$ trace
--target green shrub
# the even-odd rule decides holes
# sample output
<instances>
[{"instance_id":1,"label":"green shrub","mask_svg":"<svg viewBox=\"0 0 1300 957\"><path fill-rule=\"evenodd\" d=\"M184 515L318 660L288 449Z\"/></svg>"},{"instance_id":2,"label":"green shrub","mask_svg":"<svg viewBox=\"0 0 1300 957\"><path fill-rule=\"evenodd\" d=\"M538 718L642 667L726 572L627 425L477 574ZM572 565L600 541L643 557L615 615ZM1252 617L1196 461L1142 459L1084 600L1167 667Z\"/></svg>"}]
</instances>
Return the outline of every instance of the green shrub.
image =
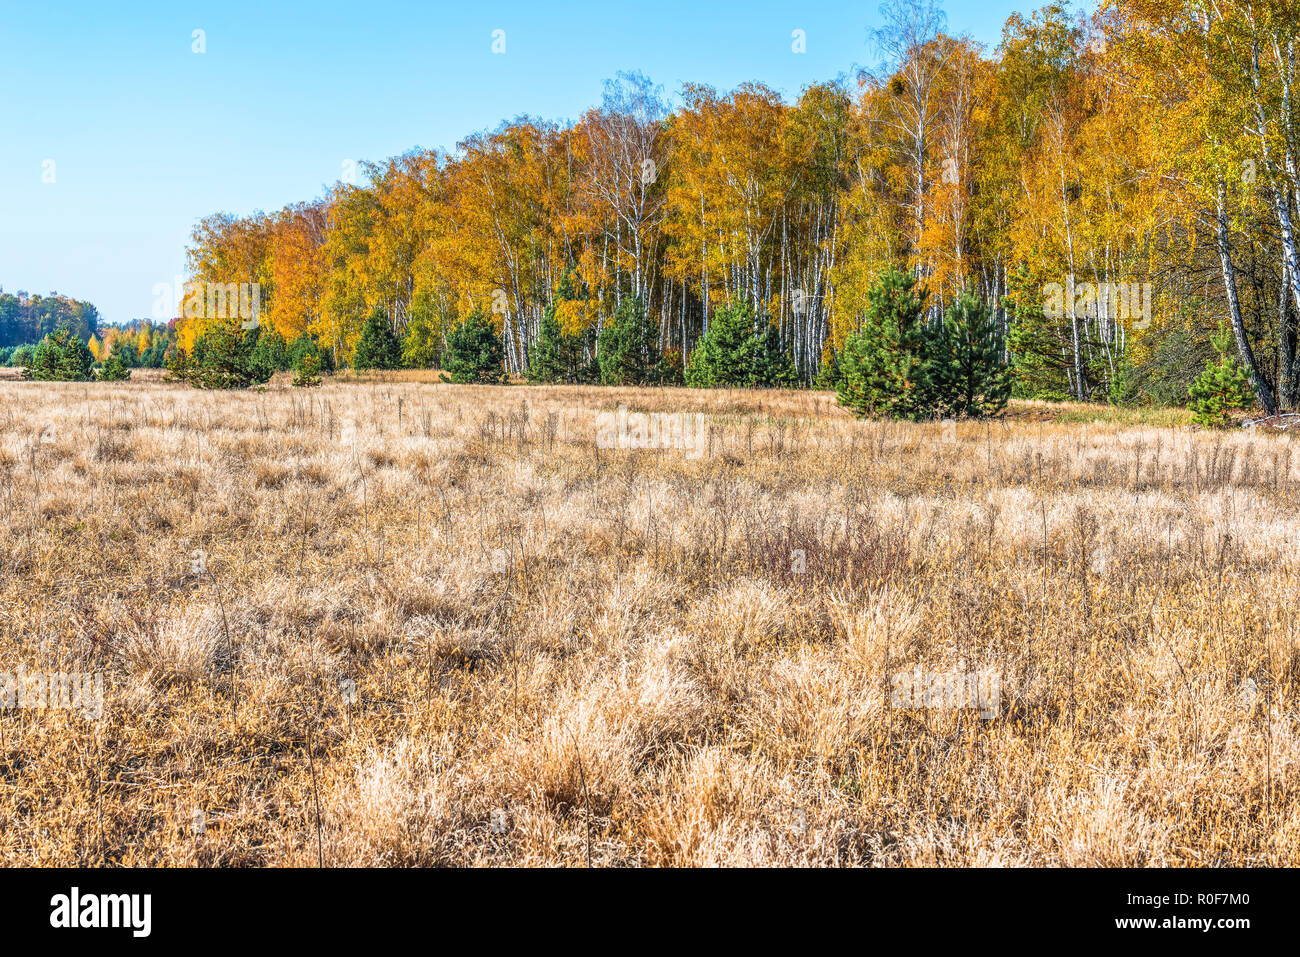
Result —
<instances>
[{"instance_id":1,"label":"green shrub","mask_svg":"<svg viewBox=\"0 0 1300 957\"><path fill-rule=\"evenodd\" d=\"M123 359L118 349L113 352L100 368L99 377L100 381L124 381L130 379L131 371Z\"/></svg>"},{"instance_id":2,"label":"green shrub","mask_svg":"<svg viewBox=\"0 0 1300 957\"><path fill-rule=\"evenodd\" d=\"M1223 327L1213 340L1219 355L1218 361L1207 360L1203 371L1188 389L1190 409L1195 413L1193 422L1206 428L1222 428L1231 424L1233 413L1251 408L1255 401L1255 394L1245 367L1228 351L1231 347L1231 334Z\"/></svg>"},{"instance_id":3,"label":"green shrub","mask_svg":"<svg viewBox=\"0 0 1300 957\"><path fill-rule=\"evenodd\" d=\"M448 337L443 363L444 369L443 380L462 384L479 383L498 383L504 380L504 349L500 338L491 324L479 311L475 311L453 329Z\"/></svg>"},{"instance_id":4,"label":"green shrub","mask_svg":"<svg viewBox=\"0 0 1300 957\"><path fill-rule=\"evenodd\" d=\"M607 385L639 385L659 383L661 357L658 346L658 329L646 314L645 304L637 296L625 296L610 322L600 333L597 345L597 361L600 383Z\"/></svg>"},{"instance_id":5,"label":"green shrub","mask_svg":"<svg viewBox=\"0 0 1300 957\"><path fill-rule=\"evenodd\" d=\"M397 369L401 367L401 344L393 332L387 318L381 309L376 308L367 318L363 326L360 338L354 350L352 366L359 371L374 369L383 370Z\"/></svg>"},{"instance_id":6,"label":"green shrub","mask_svg":"<svg viewBox=\"0 0 1300 957\"><path fill-rule=\"evenodd\" d=\"M30 378L45 381L87 381L93 378L94 357L87 345L65 325L54 332L47 334L34 350L29 367Z\"/></svg>"}]
</instances>

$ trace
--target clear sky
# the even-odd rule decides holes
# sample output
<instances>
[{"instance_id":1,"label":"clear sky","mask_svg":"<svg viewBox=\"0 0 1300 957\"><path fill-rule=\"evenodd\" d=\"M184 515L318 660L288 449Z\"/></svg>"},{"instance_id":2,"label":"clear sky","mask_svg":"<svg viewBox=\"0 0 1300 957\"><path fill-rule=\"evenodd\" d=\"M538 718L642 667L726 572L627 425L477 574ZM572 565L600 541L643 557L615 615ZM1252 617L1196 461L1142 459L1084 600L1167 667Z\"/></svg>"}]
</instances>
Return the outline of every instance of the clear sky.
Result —
<instances>
[{"instance_id":1,"label":"clear sky","mask_svg":"<svg viewBox=\"0 0 1300 957\"><path fill-rule=\"evenodd\" d=\"M274 0L197 3L0 0L0 284L6 292L61 293L94 303L107 323L151 315L155 287L182 272L184 246L195 221L214 212L250 213L316 197L343 175L345 160L382 159L416 147L453 149L463 136L521 114L555 120L574 119L599 100L602 80L624 69L641 70L672 94L687 80L729 89L746 80L762 81L793 99L804 86L875 64L867 33L881 22L876 3L770 2L766 0L512 0L297 2ZM1012 0L947 0L949 31L995 46L1008 13L1042 5ZM792 52L792 31L804 30L806 53ZM505 53L492 53L494 30L505 31ZM205 53L193 53L195 30L204 30Z\"/></svg>"}]
</instances>

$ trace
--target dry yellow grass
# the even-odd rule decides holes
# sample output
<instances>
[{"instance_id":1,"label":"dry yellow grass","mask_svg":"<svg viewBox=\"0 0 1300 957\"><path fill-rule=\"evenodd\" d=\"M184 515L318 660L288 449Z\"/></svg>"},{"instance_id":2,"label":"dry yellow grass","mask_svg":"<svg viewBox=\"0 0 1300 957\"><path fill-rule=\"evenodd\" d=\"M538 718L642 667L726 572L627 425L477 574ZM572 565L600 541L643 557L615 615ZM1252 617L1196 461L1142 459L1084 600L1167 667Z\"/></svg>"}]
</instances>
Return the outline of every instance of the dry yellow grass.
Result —
<instances>
[{"instance_id":1,"label":"dry yellow grass","mask_svg":"<svg viewBox=\"0 0 1300 957\"><path fill-rule=\"evenodd\" d=\"M1294 864L1300 855L1300 729L1296 722L1297 465L1288 435L1206 434L1189 428L1044 422L1023 407L1005 422L920 425L854 422L826 394L444 386L404 380L210 395L152 380L117 385L0 383L0 672L103 672L103 717L47 707L0 711L0 864L235 865L833 865L1157 865ZM598 448L595 416L622 403L632 409L707 413L708 454ZM891 677L914 670L987 670L1001 681L997 714L891 704Z\"/></svg>"}]
</instances>

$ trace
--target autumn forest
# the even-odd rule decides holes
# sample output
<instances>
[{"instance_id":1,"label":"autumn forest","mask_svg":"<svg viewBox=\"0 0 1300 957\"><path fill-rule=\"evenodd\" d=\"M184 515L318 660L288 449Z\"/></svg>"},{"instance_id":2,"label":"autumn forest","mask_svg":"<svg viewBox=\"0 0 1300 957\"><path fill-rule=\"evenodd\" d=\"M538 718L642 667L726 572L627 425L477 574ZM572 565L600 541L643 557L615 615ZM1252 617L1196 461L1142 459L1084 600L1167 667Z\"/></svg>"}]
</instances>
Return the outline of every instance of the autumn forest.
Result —
<instances>
[{"instance_id":1,"label":"autumn forest","mask_svg":"<svg viewBox=\"0 0 1300 957\"><path fill-rule=\"evenodd\" d=\"M926 2L890 2L868 48L885 66L809 87L792 102L757 81L726 92L687 83L675 100L639 72L608 80L603 100L572 124L522 117L464 139L453 153L424 149L366 165L364 185L337 184L322 197L249 217L215 214L196 225L188 255L195 280L260 284L265 314L287 341L308 333L346 365L368 313L380 309L414 365L437 365L449 329L474 310L489 317L501 336L507 373L523 373L548 305L566 334L598 336L625 296L642 300L664 353L683 363L721 304L740 301L773 328L803 384L812 384L857 327L871 283L888 266L913 271L936 311L966 289L978 293L995 313L1018 396L1163 404L1182 401L1218 330L1227 331L1266 411L1294 406L1300 271L1292 225L1300 189L1292 90L1299 13L1286 3L1123 0L1076 19L1057 3L1009 20L994 51L945 32L942 10ZM190 347L208 322L201 309L187 311L179 342ZM569 269L577 294L555 295Z\"/></svg>"}]
</instances>

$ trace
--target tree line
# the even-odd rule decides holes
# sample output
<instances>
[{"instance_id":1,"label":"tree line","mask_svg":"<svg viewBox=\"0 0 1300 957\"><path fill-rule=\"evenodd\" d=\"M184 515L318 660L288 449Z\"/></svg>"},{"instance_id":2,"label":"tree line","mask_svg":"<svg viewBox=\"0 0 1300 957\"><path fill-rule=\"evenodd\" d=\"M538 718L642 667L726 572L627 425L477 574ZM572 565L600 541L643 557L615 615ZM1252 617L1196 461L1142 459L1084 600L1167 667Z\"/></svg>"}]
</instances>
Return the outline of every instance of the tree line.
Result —
<instances>
[{"instance_id":1,"label":"tree line","mask_svg":"<svg viewBox=\"0 0 1300 957\"><path fill-rule=\"evenodd\" d=\"M35 345L48 334L65 325L84 341L94 336L99 328L99 313L92 304L54 293L48 296L30 295L21 291L15 294L6 293L0 287L0 348L12 348L24 345Z\"/></svg>"},{"instance_id":2,"label":"tree line","mask_svg":"<svg viewBox=\"0 0 1300 957\"><path fill-rule=\"evenodd\" d=\"M911 274L926 293L921 324L939 330L955 305L980 300L990 312L985 347L995 342L1015 396L1154 403L1184 402L1203 365L1217 361L1216 333L1223 324L1255 400L1268 411L1295 408L1300 368L1295 356L1300 274L1294 235L1300 180L1293 96L1300 11L1285 1L1116 0L1083 17L1057 3L1008 19L992 51L950 33L934 0L888 0L874 45L882 62L849 78L810 85L791 103L759 82L724 91L687 83L671 106L662 90L641 74L624 73L607 83L602 101L573 123L521 118L464 139L452 153L422 149L364 167L365 183L338 183L319 199L249 216L214 215L196 225L189 249L190 274L200 282L258 282L266 322L287 342L307 335L340 365L351 364L368 322L378 313L408 366L445 366L449 349L489 325L499 341L503 376L564 367L564 376L604 382L600 347L655 365L652 378L709 383L696 353L710 350L743 313L766 371L747 378L812 385L857 362L845 353L867 322L872 291L891 270ZM177 344L188 353L213 319L200 308L181 315ZM628 353L627 330L642 337ZM627 318L644 314L648 331Z\"/></svg>"}]
</instances>

